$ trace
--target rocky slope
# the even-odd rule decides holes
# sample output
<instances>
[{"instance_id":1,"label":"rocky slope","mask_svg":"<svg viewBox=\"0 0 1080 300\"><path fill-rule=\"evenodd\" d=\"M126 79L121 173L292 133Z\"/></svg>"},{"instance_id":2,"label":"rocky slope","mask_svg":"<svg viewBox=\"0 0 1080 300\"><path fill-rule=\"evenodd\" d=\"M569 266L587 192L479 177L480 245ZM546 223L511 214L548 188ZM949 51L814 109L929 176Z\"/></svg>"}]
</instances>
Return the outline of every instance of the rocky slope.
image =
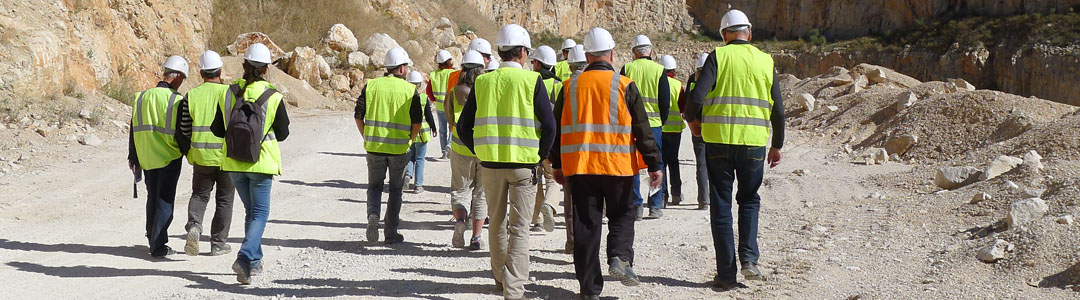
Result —
<instances>
[{"instance_id":1,"label":"rocky slope","mask_svg":"<svg viewBox=\"0 0 1080 300\"><path fill-rule=\"evenodd\" d=\"M533 31L540 32L545 31L562 36L577 36L596 26L621 30L630 31L635 33L678 32L694 30L693 21L687 13L686 0L648 0L642 1L620 0L543 1L529 1L524 5L519 1L493 0L467 0L475 3L482 15L493 16L496 23L518 23Z\"/></svg>"},{"instance_id":2,"label":"rocky slope","mask_svg":"<svg viewBox=\"0 0 1080 300\"><path fill-rule=\"evenodd\" d=\"M819 0L810 1L796 0L761 1L755 0L687 0L688 11L697 21L713 32L718 31L722 16L730 7L742 10L755 22L755 30L765 36L775 36L782 39L805 37L811 30L818 30L830 38L848 38L896 31L921 23L946 18L964 16L1005 16L1027 13L1063 12L1080 5L1080 0L1040 1L1008 0L927 0L881 1Z\"/></svg>"}]
</instances>

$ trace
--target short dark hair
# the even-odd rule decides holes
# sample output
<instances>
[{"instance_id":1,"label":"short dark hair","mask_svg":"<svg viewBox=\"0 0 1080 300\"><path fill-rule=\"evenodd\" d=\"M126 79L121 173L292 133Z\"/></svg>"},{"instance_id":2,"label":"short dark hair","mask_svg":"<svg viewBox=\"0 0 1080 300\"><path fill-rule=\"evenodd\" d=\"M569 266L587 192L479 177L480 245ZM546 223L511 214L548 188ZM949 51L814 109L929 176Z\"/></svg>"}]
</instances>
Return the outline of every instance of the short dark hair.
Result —
<instances>
[{"instance_id":1,"label":"short dark hair","mask_svg":"<svg viewBox=\"0 0 1080 300\"><path fill-rule=\"evenodd\" d=\"M200 73L201 77L206 79L219 78L221 73L221 69L214 69L210 70L201 70Z\"/></svg>"},{"instance_id":2,"label":"short dark hair","mask_svg":"<svg viewBox=\"0 0 1080 300\"><path fill-rule=\"evenodd\" d=\"M510 61L521 58L521 50L525 46L517 46L504 51L500 48L498 53L502 61Z\"/></svg>"},{"instance_id":3,"label":"short dark hair","mask_svg":"<svg viewBox=\"0 0 1080 300\"><path fill-rule=\"evenodd\" d=\"M393 73L397 71L401 68L405 66L407 66L407 64L404 64L396 66L388 67L387 68L387 72L389 73Z\"/></svg>"}]
</instances>

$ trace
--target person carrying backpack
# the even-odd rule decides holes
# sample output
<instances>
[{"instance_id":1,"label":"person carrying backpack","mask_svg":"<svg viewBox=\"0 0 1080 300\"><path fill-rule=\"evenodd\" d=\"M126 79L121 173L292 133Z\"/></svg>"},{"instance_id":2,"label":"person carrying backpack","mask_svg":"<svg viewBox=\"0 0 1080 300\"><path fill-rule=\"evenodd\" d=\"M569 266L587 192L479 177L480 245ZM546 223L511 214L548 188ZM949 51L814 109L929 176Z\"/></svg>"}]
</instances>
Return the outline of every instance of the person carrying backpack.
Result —
<instances>
[{"instance_id":1,"label":"person carrying backpack","mask_svg":"<svg viewBox=\"0 0 1080 300\"><path fill-rule=\"evenodd\" d=\"M289 134L289 120L282 94L264 79L272 61L269 49L260 42L247 47L244 57L243 78L235 81L225 93L224 102L220 104L211 129L215 136L224 138L222 170L230 173L231 178L245 208L245 236L232 268L237 273L237 282L250 285L251 277L262 272L262 256L261 241L268 217L273 176L282 174L282 163L278 142L285 140Z\"/></svg>"}]
</instances>

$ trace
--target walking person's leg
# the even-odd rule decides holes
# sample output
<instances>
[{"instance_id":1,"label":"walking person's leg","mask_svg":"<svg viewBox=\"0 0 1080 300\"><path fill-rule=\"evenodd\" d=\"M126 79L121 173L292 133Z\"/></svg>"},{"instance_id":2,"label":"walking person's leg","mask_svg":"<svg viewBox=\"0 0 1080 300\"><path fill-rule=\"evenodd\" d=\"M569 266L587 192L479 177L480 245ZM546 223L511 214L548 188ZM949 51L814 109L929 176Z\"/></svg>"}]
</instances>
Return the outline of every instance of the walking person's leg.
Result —
<instances>
[{"instance_id":1,"label":"walking person's leg","mask_svg":"<svg viewBox=\"0 0 1080 300\"><path fill-rule=\"evenodd\" d=\"M222 255L231 252L231 248L227 243L232 221L234 200L236 192L232 181L227 172L221 170L217 167L214 175L216 186L216 194L215 211L211 226L211 256Z\"/></svg>"},{"instance_id":2,"label":"walking person's leg","mask_svg":"<svg viewBox=\"0 0 1080 300\"><path fill-rule=\"evenodd\" d=\"M427 143L417 143L415 146L415 150L413 159L414 171L414 180L415 192L420 193L424 192L424 173L426 160L427 148Z\"/></svg>"},{"instance_id":3,"label":"walking person's leg","mask_svg":"<svg viewBox=\"0 0 1080 300\"><path fill-rule=\"evenodd\" d=\"M667 193L670 197L670 201L671 205L680 205L682 198L681 188L682 184L679 159L679 153L682 133L664 133L662 138L663 142L663 147L666 151L662 152L663 158L663 162L666 166L665 179L664 185L668 188Z\"/></svg>"},{"instance_id":4,"label":"walking person's leg","mask_svg":"<svg viewBox=\"0 0 1080 300\"><path fill-rule=\"evenodd\" d=\"M702 138L692 136L692 144L695 155L697 190L697 197L699 206L698 209L704 209L709 205L711 196L712 189L709 180L707 161L705 154L705 148L706 144Z\"/></svg>"},{"instance_id":5,"label":"walking person's leg","mask_svg":"<svg viewBox=\"0 0 1080 300\"><path fill-rule=\"evenodd\" d=\"M648 195L649 218L654 219L661 218L663 214L661 210L664 204L663 197L667 187L663 184L659 186L659 190L656 194ZM664 150L662 140L663 133L662 132L662 127L653 127L651 130L659 151L663 158ZM665 165L661 158L660 165L660 170L665 170Z\"/></svg>"},{"instance_id":6,"label":"walking person's leg","mask_svg":"<svg viewBox=\"0 0 1080 300\"><path fill-rule=\"evenodd\" d=\"M387 156L373 154L369 153L366 157L368 170L367 209L367 223L366 237L369 242L377 242L379 237L378 231L381 212L381 198L386 177L387 170L389 166Z\"/></svg>"},{"instance_id":7,"label":"walking person's leg","mask_svg":"<svg viewBox=\"0 0 1080 300\"><path fill-rule=\"evenodd\" d=\"M252 183L250 178L245 173L233 172L229 174L233 182L245 210L245 220L244 225L245 239L246 241L248 231L251 227L253 216ZM233 269L237 276L237 281L243 284L250 283L251 270L250 265L250 255L245 255L241 253L244 249L241 245L241 250L237 252L237 257L232 266Z\"/></svg>"},{"instance_id":8,"label":"walking person's leg","mask_svg":"<svg viewBox=\"0 0 1080 300\"><path fill-rule=\"evenodd\" d=\"M634 263L635 217L632 202L633 197L631 188L632 184L627 177L609 177L602 184L607 215L608 219L607 254L611 275L627 286L636 286L640 282L632 267Z\"/></svg>"},{"instance_id":9,"label":"walking person's leg","mask_svg":"<svg viewBox=\"0 0 1080 300\"><path fill-rule=\"evenodd\" d=\"M506 267L505 297L511 299L519 299L524 297L525 289L524 285L529 280L529 267L530 261L529 248L529 227L531 223L537 190L534 180L536 168L520 168L516 169L501 170L506 177L508 190L507 194L509 203L507 225L508 223L508 239Z\"/></svg>"},{"instance_id":10,"label":"walking person's leg","mask_svg":"<svg viewBox=\"0 0 1080 300\"><path fill-rule=\"evenodd\" d=\"M738 205L738 218L739 240L738 256L744 275L747 279L764 279L756 267L759 256L759 251L757 239L758 233L758 219L760 204L760 197L758 192L763 180L764 166L766 147L741 147L735 164L738 188L735 198Z\"/></svg>"},{"instance_id":11,"label":"walking person's leg","mask_svg":"<svg viewBox=\"0 0 1080 300\"><path fill-rule=\"evenodd\" d=\"M573 228L574 220L574 213L573 202L571 196L571 186L569 182L566 182L566 185L563 185L563 191L564 223L566 227L566 232L567 238L564 250L569 254L573 255L574 247L574 232Z\"/></svg>"},{"instance_id":12,"label":"walking person's leg","mask_svg":"<svg viewBox=\"0 0 1080 300\"><path fill-rule=\"evenodd\" d=\"M439 141L440 149L442 153L441 159L448 159L448 146L450 142L451 134L445 114L440 112L441 113L436 113L439 128L438 129L439 136L437 137Z\"/></svg>"},{"instance_id":13,"label":"walking person's leg","mask_svg":"<svg viewBox=\"0 0 1080 300\"><path fill-rule=\"evenodd\" d=\"M487 196L488 216L490 220L489 230L490 260L493 276L497 284L502 286L504 295L506 292L506 260L508 244L506 218L508 207L508 186L501 170L485 168L481 167L481 177L484 181L482 185Z\"/></svg>"},{"instance_id":14,"label":"walking person's leg","mask_svg":"<svg viewBox=\"0 0 1080 300\"><path fill-rule=\"evenodd\" d=\"M587 175L575 175L568 178L571 196L566 199L572 199L573 203L569 207L572 211L573 258L576 278L579 282L580 292L585 295L599 295L602 291L604 282L599 255L602 230L603 209L604 201L602 194L595 191L599 187L595 179L599 176Z\"/></svg>"},{"instance_id":15,"label":"walking person's leg","mask_svg":"<svg viewBox=\"0 0 1080 300\"><path fill-rule=\"evenodd\" d=\"M470 164L471 172L474 176L471 185L472 229L472 237L469 246L471 250L479 250L482 248L481 237L484 223L488 216L488 206L484 187L483 186L483 177L479 160L473 157Z\"/></svg>"},{"instance_id":16,"label":"walking person's leg","mask_svg":"<svg viewBox=\"0 0 1080 300\"><path fill-rule=\"evenodd\" d=\"M173 161L165 167L157 170L156 195L155 199L154 220L153 227L150 233L151 249L152 256L161 257L171 254L171 250L167 245L168 234L167 231L173 219L173 212L176 189L179 177L182 170L182 159L178 159Z\"/></svg>"},{"instance_id":17,"label":"walking person's leg","mask_svg":"<svg viewBox=\"0 0 1080 300\"><path fill-rule=\"evenodd\" d=\"M733 159L730 146L715 144L707 144L706 149L709 181L716 193L712 193L710 212L711 230L716 254L717 274L717 283L723 285L734 285L737 281L737 262L736 262L731 210L732 200L732 186L735 179Z\"/></svg>"},{"instance_id":18,"label":"walking person's leg","mask_svg":"<svg viewBox=\"0 0 1080 300\"><path fill-rule=\"evenodd\" d=\"M270 199L273 177L267 174L261 174L249 173L252 202L252 223L246 231L244 241L241 247L241 251L245 251L252 268L260 267L263 254L261 240L268 220L270 209Z\"/></svg>"},{"instance_id":19,"label":"walking person's leg","mask_svg":"<svg viewBox=\"0 0 1080 300\"><path fill-rule=\"evenodd\" d=\"M449 153L451 169L451 207L455 220L455 230L452 239L452 247L461 248L465 247L465 243L464 234L468 227L467 221L472 200L472 192L476 185L474 177L468 175L474 172L469 167L469 158L455 152ZM474 209L473 214L478 213ZM486 215L486 211L482 212Z\"/></svg>"},{"instance_id":20,"label":"walking person's leg","mask_svg":"<svg viewBox=\"0 0 1080 300\"><path fill-rule=\"evenodd\" d=\"M388 156L389 180L389 195L385 220L386 226L384 233L384 239L387 244L399 243L403 241L403 237L398 231L400 223L400 212L402 205L404 179L404 170L409 161L409 157L405 155Z\"/></svg>"},{"instance_id":21,"label":"walking person's leg","mask_svg":"<svg viewBox=\"0 0 1080 300\"><path fill-rule=\"evenodd\" d=\"M199 243L203 229L204 217L207 206L217 178L215 176L217 167L208 167L197 165L192 166L192 193L189 201L188 210L188 219L185 225L186 235L186 243L184 249L186 255L193 256L197 256L199 252Z\"/></svg>"}]
</instances>

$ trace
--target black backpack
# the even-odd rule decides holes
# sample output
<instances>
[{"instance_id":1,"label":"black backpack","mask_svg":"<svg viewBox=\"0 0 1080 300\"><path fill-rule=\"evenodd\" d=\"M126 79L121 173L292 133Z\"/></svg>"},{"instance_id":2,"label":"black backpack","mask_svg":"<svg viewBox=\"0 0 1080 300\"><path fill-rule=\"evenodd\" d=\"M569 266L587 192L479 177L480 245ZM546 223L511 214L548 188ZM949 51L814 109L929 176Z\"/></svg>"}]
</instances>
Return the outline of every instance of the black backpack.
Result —
<instances>
[{"instance_id":1,"label":"black backpack","mask_svg":"<svg viewBox=\"0 0 1080 300\"><path fill-rule=\"evenodd\" d=\"M278 91L271 89L267 89L260 96L256 102L243 101L242 91L237 84L230 87L233 104L227 120L227 128L225 136L225 142L228 146L226 156L239 161L251 163L257 163L260 157L261 145L266 136L262 133L265 127L268 99Z\"/></svg>"}]
</instances>

